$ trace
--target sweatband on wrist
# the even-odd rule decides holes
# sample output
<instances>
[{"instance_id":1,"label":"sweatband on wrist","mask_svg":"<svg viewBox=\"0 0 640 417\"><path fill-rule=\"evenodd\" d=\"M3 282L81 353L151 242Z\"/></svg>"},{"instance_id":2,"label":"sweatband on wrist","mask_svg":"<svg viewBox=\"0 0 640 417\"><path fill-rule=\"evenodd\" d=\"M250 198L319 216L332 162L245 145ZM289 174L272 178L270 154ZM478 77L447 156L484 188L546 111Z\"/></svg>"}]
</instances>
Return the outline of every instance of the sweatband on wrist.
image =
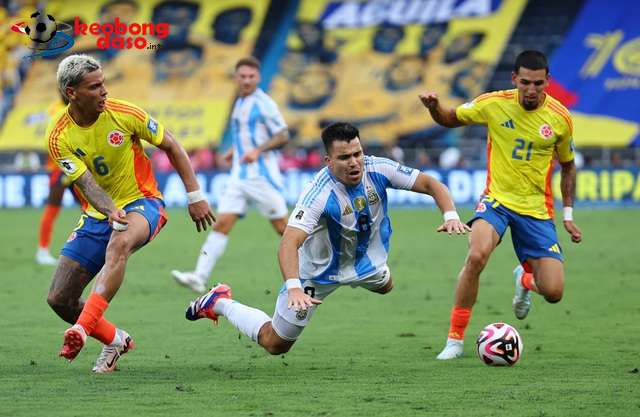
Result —
<instances>
[{"instance_id":1,"label":"sweatband on wrist","mask_svg":"<svg viewBox=\"0 0 640 417\"><path fill-rule=\"evenodd\" d=\"M126 231L129 225L115 221L114 222L113 220L112 225L113 230L118 231Z\"/></svg>"},{"instance_id":2,"label":"sweatband on wrist","mask_svg":"<svg viewBox=\"0 0 640 417\"><path fill-rule=\"evenodd\" d=\"M205 196L204 195L200 189L187 193L188 203L189 204L197 203L197 202L205 200Z\"/></svg>"},{"instance_id":3,"label":"sweatband on wrist","mask_svg":"<svg viewBox=\"0 0 640 417\"><path fill-rule=\"evenodd\" d=\"M573 221L573 207L563 207L563 221Z\"/></svg>"},{"instance_id":4,"label":"sweatband on wrist","mask_svg":"<svg viewBox=\"0 0 640 417\"><path fill-rule=\"evenodd\" d=\"M445 222L451 220L460 220L458 213L454 210L452 211L447 211L443 213L443 218Z\"/></svg>"},{"instance_id":5,"label":"sweatband on wrist","mask_svg":"<svg viewBox=\"0 0 640 417\"><path fill-rule=\"evenodd\" d=\"M286 289L289 290L293 288L302 288L301 282L299 278L292 278L290 279L286 279L285 282Z\"/></svg>"}]
</instances>

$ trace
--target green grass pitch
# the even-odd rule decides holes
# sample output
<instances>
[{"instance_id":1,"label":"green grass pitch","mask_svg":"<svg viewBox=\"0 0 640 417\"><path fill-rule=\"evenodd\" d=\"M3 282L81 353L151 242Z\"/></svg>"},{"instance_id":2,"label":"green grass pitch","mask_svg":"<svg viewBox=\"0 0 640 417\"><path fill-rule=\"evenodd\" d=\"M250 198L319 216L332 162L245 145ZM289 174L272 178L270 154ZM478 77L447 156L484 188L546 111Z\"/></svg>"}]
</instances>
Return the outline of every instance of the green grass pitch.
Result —
<instances>
[{"instance_id":1,"label":"green grass pitch","mask_svg":"<svg viewBox=\"0 0 640 417\"><path fill-rule=\"evenodd\" d=\"M480 296L467 332L464 359L442 362L434 360L445 340L456 277L466 253L466 238L435 234L440 215L434 211L392 210L393 233L389 262L396 288L384 296L345 287L326 299L292 351L283 356L269 356L223 319L216 329L208 319L193 323L184 320L184 308L195 294L175 284L168 271L192 268L205 235L196 233L185 210L170 210L170 221L155 241L131 257L124 284L105 316L132 334L138 347L120 361L120 371L109 375L92 375L90 370L101 348L92 339L72 364L57 357L66 325L50 310L45 301L54 268L34 265L39 210L0 210L1 249L0 336L0 416L306 416L527 416L531 417L640 416L640 281L637 237L640 226L639 210L577 210L575 216L585 235L582 245L571 244L560 224L559 233L566 257L566 288L563 302L551 306L536 295L530 317L520 322L512 314L513 281L511 272L516 262L508 235L496 251L481 279ZM281 280L276 258L277 239L267 222L254 211L238 224L213 279L231 284L237 300L272 313ZM474 352L476 335L485 324L501 320L518 328L525 342L522 360L512 368L489 368L479 361ZM57 251L74 225L79 212L64 209L56 225L53 249Z\"/></svg>"}]
</instances>

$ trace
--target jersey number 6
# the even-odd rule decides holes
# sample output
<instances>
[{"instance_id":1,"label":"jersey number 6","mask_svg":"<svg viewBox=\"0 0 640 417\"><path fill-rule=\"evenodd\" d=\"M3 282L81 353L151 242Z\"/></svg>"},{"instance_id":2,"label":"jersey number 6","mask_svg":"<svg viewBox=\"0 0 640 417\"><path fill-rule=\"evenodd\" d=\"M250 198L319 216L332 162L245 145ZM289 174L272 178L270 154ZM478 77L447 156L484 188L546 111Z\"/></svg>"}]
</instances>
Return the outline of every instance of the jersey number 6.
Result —
<instances>
[{"instance_id":1,"label":"jersey number 6","mask_svg":"<svg viewBox=\"0 0 640 417\"><path fill-rule=\"evenodd\" d=\"M104 161L104 157L102 156L97 156L93 161L94 168L96 173L102 176L108 174L109 170L108 166L107 165Z\"/></svg>"}]
</instances>

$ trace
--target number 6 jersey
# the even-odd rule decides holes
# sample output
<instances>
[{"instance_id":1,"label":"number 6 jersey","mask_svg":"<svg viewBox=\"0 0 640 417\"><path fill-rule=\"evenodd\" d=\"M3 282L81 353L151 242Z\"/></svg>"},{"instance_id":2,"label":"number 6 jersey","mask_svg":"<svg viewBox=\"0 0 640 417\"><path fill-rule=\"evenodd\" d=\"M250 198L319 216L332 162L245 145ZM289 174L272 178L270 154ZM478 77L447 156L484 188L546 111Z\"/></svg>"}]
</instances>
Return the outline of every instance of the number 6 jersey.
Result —
<instances>
[{"instance_id":1,"label":"number 6 jersey","mask_svg":"<svg viewBox=\"0 0 640 417\"><path fill-rule=\"evenodd\" d=\"M54 117L47 130L47 148L50 156L73 182L77 179L89 169L99 186L112 198L117 208L121 208L134 200L151 197L162 198L152 171L151 164L143 149L141 141L144 140L157 146L162 142L165 128L140 108L122 100L107 99L105 109L90 127L82 127L77 125L68 112L68 107ZM87 215L99 219L105 219L81 194L82 209Z\"/></svg>"}]
</instances>

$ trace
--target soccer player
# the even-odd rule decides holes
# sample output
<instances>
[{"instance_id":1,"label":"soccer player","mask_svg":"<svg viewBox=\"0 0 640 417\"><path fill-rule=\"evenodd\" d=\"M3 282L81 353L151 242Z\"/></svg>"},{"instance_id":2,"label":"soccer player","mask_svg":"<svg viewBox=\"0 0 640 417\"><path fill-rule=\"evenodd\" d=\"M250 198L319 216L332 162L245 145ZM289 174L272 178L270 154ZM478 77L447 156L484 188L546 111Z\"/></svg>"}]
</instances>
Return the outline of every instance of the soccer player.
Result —
<instances>
[{"instance_id":1,"label":"soccer player","mask_svg":"<svg viewBox=\"0 0 640 417\"><path fill-rule=\"evenodd\" d=\"M554 211L551 181L555 154L561 164L561 190L564 209L563 225L575 244L581 241L582 233L573 220L572 210L576 178L572 133L573 129L570 113L563 105L544 91L548 83L549 71L546 57L542 52L523 51L516 59L512 79L515 89L487 93L454 109L441 106L437 93L427 92L419 96L435 122L443 126L452 128L470 124L483 124L488 127L487 162L487 179L484 194L476 207L475 214L468 224L472 226L467 257L459 276L446 347L436 358L443 360L458 358L462 355L464 335L478 291L479 277L491 254L502 239L507 227L511 228L512 241L520 265L514 271L516 288L513 306L516 317L524 320L531 307L531 291L538 293L551 303L558 303L562 297L564 282L563 259L553 220Z\"/></svg>"},{"instance_id":2,"label":"soccer player","mask_svg":"<svg viewBox=\"0 0 640 417\"><path fill-rule=\"evenodd\" d=\"M68 179L49 155L46 166L49 173L49 193L41 218L39 230L39 243L35 258L37 263L41 265L53 265L57 264L57 259L51 255L49 247L53 230L53 226L61 208L62 201L65 189L71 185ZM67 106L69 102L66 98L61 97L61 100L57 101L51 105L48 112L51 119L60 111Z\"/></svg>"},{"instance_id":3,"label":"soccer player","mask_svg":"<svg viewBox=\"0 0 640 417\"><path fill-rule=\"evenodd\" d=\"M74 325L65 331L60 356L73 361L84 345L88 335L105 344L92 370L97 373L111 372L119 358L135 345L130 335L104 318L104 313L123 281L128 257L155 237L167 220L163 201L151 168L151 164L142 147L143 140L165 151L182 180L187 191L189 213L198 230L205 230L215 219L199 187L185 151L169 131L140 108L127 102L108 98L100 63L88 55L70 55L59 64L57 72L58 89L71 104L52 121L47 132L49 154L79 190L83 212L77 225L63 247L47 300L52 309L64 320ZM85 303L80 298L83 290L95 275L96 281Z\"/></svg>"},{"instance_id":4,"label":"soccer player","mask_svg":"<svg viewBox=\"0 0 640 417\"><path fill-rule=\"evenodd\" d=\"M387 263L391 226L387 210L387 188L404 189L433 196L438 207L444 214L444 222L436 230L440 232L463 234L471 229L460 221L446 186L430 176L387 159L364 155L357 128L347 123L335 123L324 129L322 135L327 154L325 161L327 166L319 172L302 193L290 217L279 247L279 264L285 283L278 296L273 317L268 317L264 312L244 305L231 299L231 287L221 283L190 304L186 312L186 319L193 320L208 318L217 322L219 316L224 316L243 333L272 354L286 353L291 348L311 318L318 305L330 294L341 286L359 287L384 295L392 290L393 283Z\"/></svg>"},{"instance_id":5,"label":"soccer player","mask_svg":"<svg viewBox=\"0 0 640 417\"><path fill-rule=\"evenodd\" d=\"M218 205L218 219L211 232L202 246L195 270L191 272L171 271L177 282L201 293L206 290L209 277L216 263L224 252L228 241L228 236L238 218L246 213L248 203L253 202L262 215L269 219L276 232L282 236L287 220L287 206L282 194L283 180L278 167L276 149L285 145L289 139L288 129L276 104L258 85L260 81L260 62L251 56L238 61L235 67L235 78L238 88L238 97L235 102L230 121L233 140L233 145L225 157L233 160L230 179Z\"/></svg>"}]
</instances>

